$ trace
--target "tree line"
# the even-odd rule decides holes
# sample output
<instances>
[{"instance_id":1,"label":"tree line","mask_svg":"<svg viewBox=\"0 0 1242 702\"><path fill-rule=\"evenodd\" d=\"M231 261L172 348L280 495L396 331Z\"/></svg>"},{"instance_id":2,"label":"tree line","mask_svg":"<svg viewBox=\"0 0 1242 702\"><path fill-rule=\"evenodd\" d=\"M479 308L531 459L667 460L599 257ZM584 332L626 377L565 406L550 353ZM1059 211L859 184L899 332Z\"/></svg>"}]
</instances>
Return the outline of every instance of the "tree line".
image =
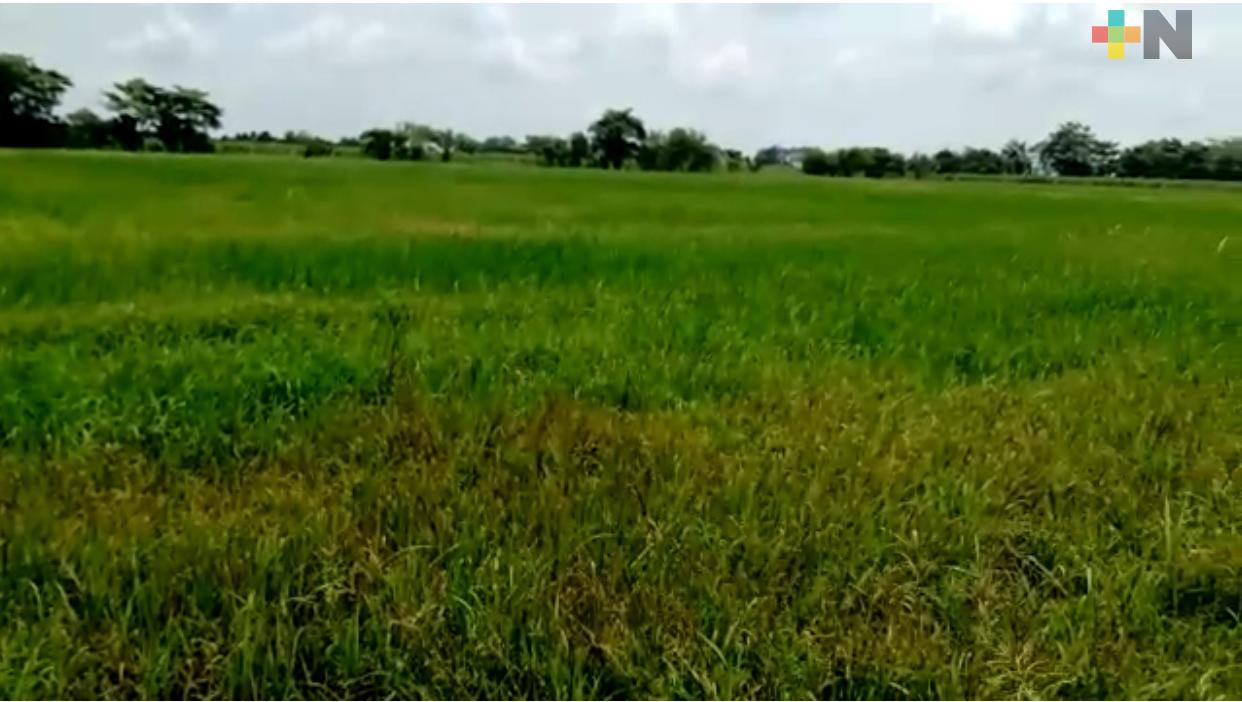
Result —
<instances>
[{"instance_id":1,"label":"tree line","mask_svg":"<svg viewBox=\"0 0 1242 702\"><path fill-rule=\"evenodd\" d=\"M808 175L869 178L948 176L960 174L1029 176L1040 175L1183 179L1242 180L1242 138L1183 142L1177 139L1156 139L1124 149L1095 135L1088 125L1066 122L1035 145L1012 139L998 151L973 147L907 155L881 147L821 148L769 146L750 156L712 143L702 132L687 127L651 131L631 109L610 109L581 131L565 136L532 134L520 142L509 136L493 136L480 140L456 131L407 121L390 128L370 128L356 137L328 140L303 131L239 133L222 141L293 144L306 157L327 156L346 146L376 160L452 160L456 154L507 154L527 157L546 167L623 169L690 172L758 170L773 166L799 169ZM62 117L55 112L72 81L60 72L40 67L27 57L0 53L0 146L142 150L192 153L216 150L210 131L219 129L223 112L203 91L180 86L160 87L138 78L116 84L102 95L107 117L83 108Z\"/></svg>"},{"instance_id":2,"label":"tree line","mask_svg":"<svg viewBox=\"0 0 1242 702\"><path fill-rule=\"evenodd\" d=\"M1098 138L1088 126L1077 122L1067 122L1060 125L1043 140L1033 145L1012 139L999 152L984 148L968 147L959 151L944 149L930 155L916 153L908 157L881 147L854 147L829 151L813 148L797 149L767 148L756 154L755 162L794 165L809 175L882 177L905 176L920 178L935 174L948 175L966 174L985 175L1100 177L1183 179L1242 180L1242 138L1184 142L1177 139L1152 140L1123 150L1115 143Z\"/></svg>"},{"instance_id":3,"label":"tree line","mask_svg":"<svg viewBox=\"0 0 1242 702\"><path fill-rule=\"evenodd\" d=\"M105 119L88 109L80 109L62 118L54 113L63 94L72 84L69 78L56 71L41 68L25 57L0 53L0 145L18 147L115 148L129 150L161 150L181 152L203 152L213 150L209 130L220 128L222 110L211 102L203 91L177 86L166 88L151 84L140 78L116 84L102 96L111 116Z\"/></svg>"},{"instance_id":4,"label":"tree line","mask_svg":"<svg viewBox=\"0 0 1242 702\"><path fill-rule=\"evenodd\" d=\"M738 151L722 149L709 141L703 133L687 128L676 128L668 131L648 130L631 109L607 111L583 131L574 132L567 137L552 135L529 135L521 143L510 137L490 137L481 141L464 134L414 123L402 123L393 128L370 129L360 135L358 140L364 154L380 160L419 160L431 158L447 161L456 153L502 153L530 155L541 165L552 167L589 167L617 169L631 167L650 170L702 172L721 169L741 170L749 161Z\"/></svg>"}]
</instances>

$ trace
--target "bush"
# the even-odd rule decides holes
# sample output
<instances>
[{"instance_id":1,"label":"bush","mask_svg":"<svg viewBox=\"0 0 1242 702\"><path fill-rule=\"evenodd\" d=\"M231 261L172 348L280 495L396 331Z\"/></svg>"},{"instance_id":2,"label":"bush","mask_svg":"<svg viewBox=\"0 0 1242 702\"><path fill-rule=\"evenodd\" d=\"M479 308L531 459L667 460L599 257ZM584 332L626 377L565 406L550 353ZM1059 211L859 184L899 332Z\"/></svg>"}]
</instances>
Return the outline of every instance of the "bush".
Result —
<instances>
[{"instance_id":1,"label":"bush","mask_svg":"<svg viewBox=\"0 0 1242 702\"><path fill-rule=\"evenodd\" d=\"M305 144L303 151L303 157L308 158L332 156L334 152L334 147L328 142L321 140L315 140Z\"/></svg>"}]
</instances>

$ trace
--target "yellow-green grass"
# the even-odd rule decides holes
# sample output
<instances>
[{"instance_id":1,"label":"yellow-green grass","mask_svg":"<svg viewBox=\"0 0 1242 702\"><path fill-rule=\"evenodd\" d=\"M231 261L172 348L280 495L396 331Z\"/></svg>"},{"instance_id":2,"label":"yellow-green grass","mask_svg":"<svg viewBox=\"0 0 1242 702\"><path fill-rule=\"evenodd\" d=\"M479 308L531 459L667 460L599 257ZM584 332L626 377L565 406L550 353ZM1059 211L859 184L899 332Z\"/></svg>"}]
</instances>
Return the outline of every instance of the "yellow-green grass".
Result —
<instances>
[{"instance_id":1,"label":"yellow-green grass","mask_svg":"<svg viewBox=\"0 0 1242 702\"><path fill-rule=\"evenodd\" d=\"M7 697L1237 697L1242 695L1242 475L1242 200L1229 190L1084 188L980 182L873 182L782 176L690 176L454 164L0 151L0 695Z\"/></svg>"}]
</instances>

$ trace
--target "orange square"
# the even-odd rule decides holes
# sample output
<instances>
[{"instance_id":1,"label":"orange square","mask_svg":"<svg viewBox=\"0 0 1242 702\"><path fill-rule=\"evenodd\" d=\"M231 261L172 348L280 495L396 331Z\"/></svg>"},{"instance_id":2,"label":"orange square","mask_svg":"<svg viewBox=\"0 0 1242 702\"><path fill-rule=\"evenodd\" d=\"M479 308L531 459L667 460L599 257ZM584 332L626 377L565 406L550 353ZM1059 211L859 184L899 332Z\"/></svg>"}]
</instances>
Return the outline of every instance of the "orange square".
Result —
<instances>
[{"instance_id":1,"label":"orange square","mask_svg":"<svg viewBox=\"0 0 1242 702\"><path fill-rule=\"evenodd\" d=\"M1141 27L1137 26L1126 26L1124 29L1124 39L1125 43L1139 43L1141 40Z\"/></svg>"}]
</instances>

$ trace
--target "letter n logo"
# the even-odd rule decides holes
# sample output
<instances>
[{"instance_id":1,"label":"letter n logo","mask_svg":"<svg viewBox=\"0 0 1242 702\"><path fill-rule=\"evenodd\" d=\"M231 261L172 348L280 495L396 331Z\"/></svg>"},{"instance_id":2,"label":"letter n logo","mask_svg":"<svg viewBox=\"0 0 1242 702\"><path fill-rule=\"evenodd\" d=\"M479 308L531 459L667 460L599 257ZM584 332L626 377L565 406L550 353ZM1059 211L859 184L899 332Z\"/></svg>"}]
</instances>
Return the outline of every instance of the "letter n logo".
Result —
<instances>
[{"instance_id":1,"label":"letter n logo","mask_svg":"<svg viewBox=\"0 0 1242 702\"><path fill-rule=\"evenodd\" d=\"M1171 26L1162 13L1157 10L1144 10L1143 53L1145 59L1159 59L1161 54L1160 45L1162 41L1172 54L1179 59L1192 59L1192 12L1188 10L1175 10L1175 27Z\"/></svg>"}]
</instances>

